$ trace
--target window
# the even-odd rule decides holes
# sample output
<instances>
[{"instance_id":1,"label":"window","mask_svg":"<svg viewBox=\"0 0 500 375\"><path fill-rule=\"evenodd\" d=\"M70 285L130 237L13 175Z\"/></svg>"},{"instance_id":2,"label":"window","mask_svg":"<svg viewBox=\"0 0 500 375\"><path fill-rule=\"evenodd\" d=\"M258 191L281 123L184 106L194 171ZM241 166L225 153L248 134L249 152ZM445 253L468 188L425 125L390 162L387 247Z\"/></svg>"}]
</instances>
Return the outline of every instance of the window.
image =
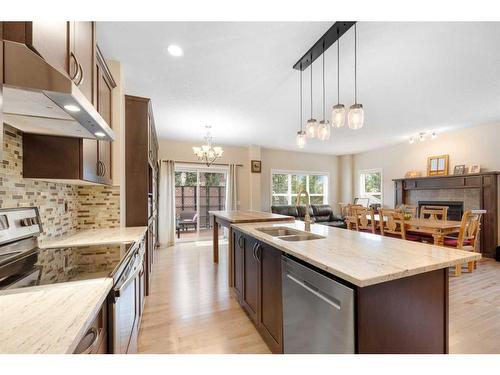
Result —
<instances>
[{"instance_id":1,"label":"window","mask_svg":"<svg viewBox=\"0 0 500 375\"><path fill-rule=\"evenodd\" d=\"M372 169L370 170L366 170L360 171L360 197L364 198L368 198L370 204L379 203L377 204L382 204L382 169Z\"/></svg>"},{"instance_id":2,"label":"window","mask_svg":"<svg viewBox=\"0 0 500 375\"><path fill-rule=\"evenodd\" d=\"M327 193L328 189L328 173L318 173L287 171L272 171L271 186L272 195L271 199L272 205L294 205L299 192L304 189L309 193L311 204L326 204L328 199ZM302 195L301 200L301 204L306 204L306 196Z\"/></svg>"}]
</instances>

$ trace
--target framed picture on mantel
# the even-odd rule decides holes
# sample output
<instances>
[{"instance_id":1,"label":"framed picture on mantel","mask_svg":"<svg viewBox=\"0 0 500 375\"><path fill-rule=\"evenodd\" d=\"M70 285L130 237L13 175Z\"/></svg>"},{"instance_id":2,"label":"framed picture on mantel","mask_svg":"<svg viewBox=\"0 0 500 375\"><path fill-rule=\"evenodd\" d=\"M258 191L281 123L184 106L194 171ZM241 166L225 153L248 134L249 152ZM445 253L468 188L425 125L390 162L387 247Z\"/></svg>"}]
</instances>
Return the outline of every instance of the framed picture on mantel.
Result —
<instances>
[{"instance_id":1,"label":"framed picture on mantel","mask_svg":"<svg viewBox=\"0 0 500 375\"><path fill-rule=\"evenodd\" d=\"M427 176L437 176L448 175L449 163L449 155L439 155L437 156L432 156L428 158L427 171Z\"/></svg>"}]
</instances>

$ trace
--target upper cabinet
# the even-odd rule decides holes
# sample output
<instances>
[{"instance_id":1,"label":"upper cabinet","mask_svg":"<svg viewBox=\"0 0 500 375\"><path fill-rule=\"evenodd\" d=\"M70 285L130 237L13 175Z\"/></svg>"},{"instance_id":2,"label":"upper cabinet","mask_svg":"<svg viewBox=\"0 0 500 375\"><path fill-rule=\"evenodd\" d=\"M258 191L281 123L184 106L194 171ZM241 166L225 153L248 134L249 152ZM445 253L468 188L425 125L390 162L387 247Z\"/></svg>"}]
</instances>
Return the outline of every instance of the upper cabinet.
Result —
<instances>
[{"instance_id":1,"label":"upper cabinet","mask_svg":"<svg viewBox=\"0 0 500 375\"><path fill-rule=\"evenodd\" d=\"M9 113L5 122L25 132L53 135L58 135L97 139L97 134L102 134L103 138L110 141L114 140L114 134L112 130L109 107L110 93L113 86L107 79L108 88L102 83L103 77L98 71L95 23L91 21L34 21L30 22L4 22L3 29L5 42L4 63L4 85L9 88L5 98L5 109ZM46 125L50 119L56 119L50 125ZM77 111L69 108L78 107ZM100 93L104 94L99 98Z\"/></svg>"},{"instance_id":2,"label":"upper cabinet","mask_svg":"<svg viewBox=\"0 0 500 375\"><path fill-rule=\"evenodd\" d=\"M49 64L70 79L90 104L108 125L112 127L112 104L113 90L117 85L96 43L94 22L47 22L35 21L33 22L6 22L3 29L7 40L25 44ZM25 135L24 154L23 152L25 177L81 183L112 184L112 142L96 139L82 139L53 135L40 134L28 131ZM61 155L65 155L65 163L60 163Z\"/></svg>"},{"instance_id":3,"label":"upper cabinet","mask_svg":"<svg viewBox=\"0 0 500 375\"><path fill-rule=\"evenodd\" d=\"M93 93L94 78L95 44L95 23L90 21L42 21L20 22L4 22L4 39L25 44L39 55L52 66L71 78L88 100L95 105Z\"/></svg>"},{"instance_id":4,"label":"upper cabinet","mask_svg":"<svg viewBox=\"0 0 500 375\"><path fill-rule=\"evenodd\" d=\"M76 74L75 79L77 85L88 100L96 106L96 101L94 97L94 73L96 44L95 35L95 26L94 22L82 21L73 21L69 23L69 41L70 69L72 76Z\"/></svg>"},{"instance_id":5,"label":"upper cabinet","mask_svg":"<svg viewBox=\"0 0 500 375\"><path fill-rule=\"evenodd\" d=\"M51 65L63 73L70 75L70 67L74 72L78 69L70 66L69 40L70 30L70 23L66 21L35 21L33 22L4 22L4 39L25 44L42 57Z\"/></svg>"}]
</instances>

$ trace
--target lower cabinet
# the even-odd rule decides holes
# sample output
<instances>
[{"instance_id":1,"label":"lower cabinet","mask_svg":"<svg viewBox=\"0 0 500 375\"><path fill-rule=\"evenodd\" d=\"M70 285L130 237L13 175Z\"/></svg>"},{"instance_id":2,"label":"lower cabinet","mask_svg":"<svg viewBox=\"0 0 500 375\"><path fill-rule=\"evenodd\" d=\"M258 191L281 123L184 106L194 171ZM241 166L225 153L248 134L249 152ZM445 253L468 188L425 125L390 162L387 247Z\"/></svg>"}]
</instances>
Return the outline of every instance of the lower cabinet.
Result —
<instances>
[{"instance_id":1,"label":"lower cabinet","mask_svg":"<svg viewBox=\"0 0 500 375\"><path fill-rule=\"evenodd\" d=\"M281 252L237 231L233 231L233 250L234 290L239 302L250 318L273 353L283 353L283 327L281 265Z\"/></svg>"}]
</instances>

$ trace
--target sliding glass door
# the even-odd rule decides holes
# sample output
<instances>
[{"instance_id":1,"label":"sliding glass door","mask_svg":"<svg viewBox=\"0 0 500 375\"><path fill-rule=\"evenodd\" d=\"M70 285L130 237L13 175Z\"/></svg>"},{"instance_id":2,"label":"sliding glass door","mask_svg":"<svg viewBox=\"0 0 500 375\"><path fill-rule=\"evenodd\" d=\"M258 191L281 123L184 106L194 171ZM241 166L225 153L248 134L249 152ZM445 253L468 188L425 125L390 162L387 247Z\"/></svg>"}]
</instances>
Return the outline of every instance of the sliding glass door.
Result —
<instances>
[{"instance_id":1,"label":"sliding glass door","mask_svg":"<svg viewBox=\"0 0 500 375\"><path fill-rule=\"evenodd\" d=\"M225 210L226 204L226 190L227 170L220 168L207 167L195 165L183 165L181 164L176 167L175 177L176 187L176 217L177 221L176 232L176 236L177 240L197 240L210 238L212 234L212 228L209 215L209 211L220 210Z\"/></svg>"}]
</instances>

